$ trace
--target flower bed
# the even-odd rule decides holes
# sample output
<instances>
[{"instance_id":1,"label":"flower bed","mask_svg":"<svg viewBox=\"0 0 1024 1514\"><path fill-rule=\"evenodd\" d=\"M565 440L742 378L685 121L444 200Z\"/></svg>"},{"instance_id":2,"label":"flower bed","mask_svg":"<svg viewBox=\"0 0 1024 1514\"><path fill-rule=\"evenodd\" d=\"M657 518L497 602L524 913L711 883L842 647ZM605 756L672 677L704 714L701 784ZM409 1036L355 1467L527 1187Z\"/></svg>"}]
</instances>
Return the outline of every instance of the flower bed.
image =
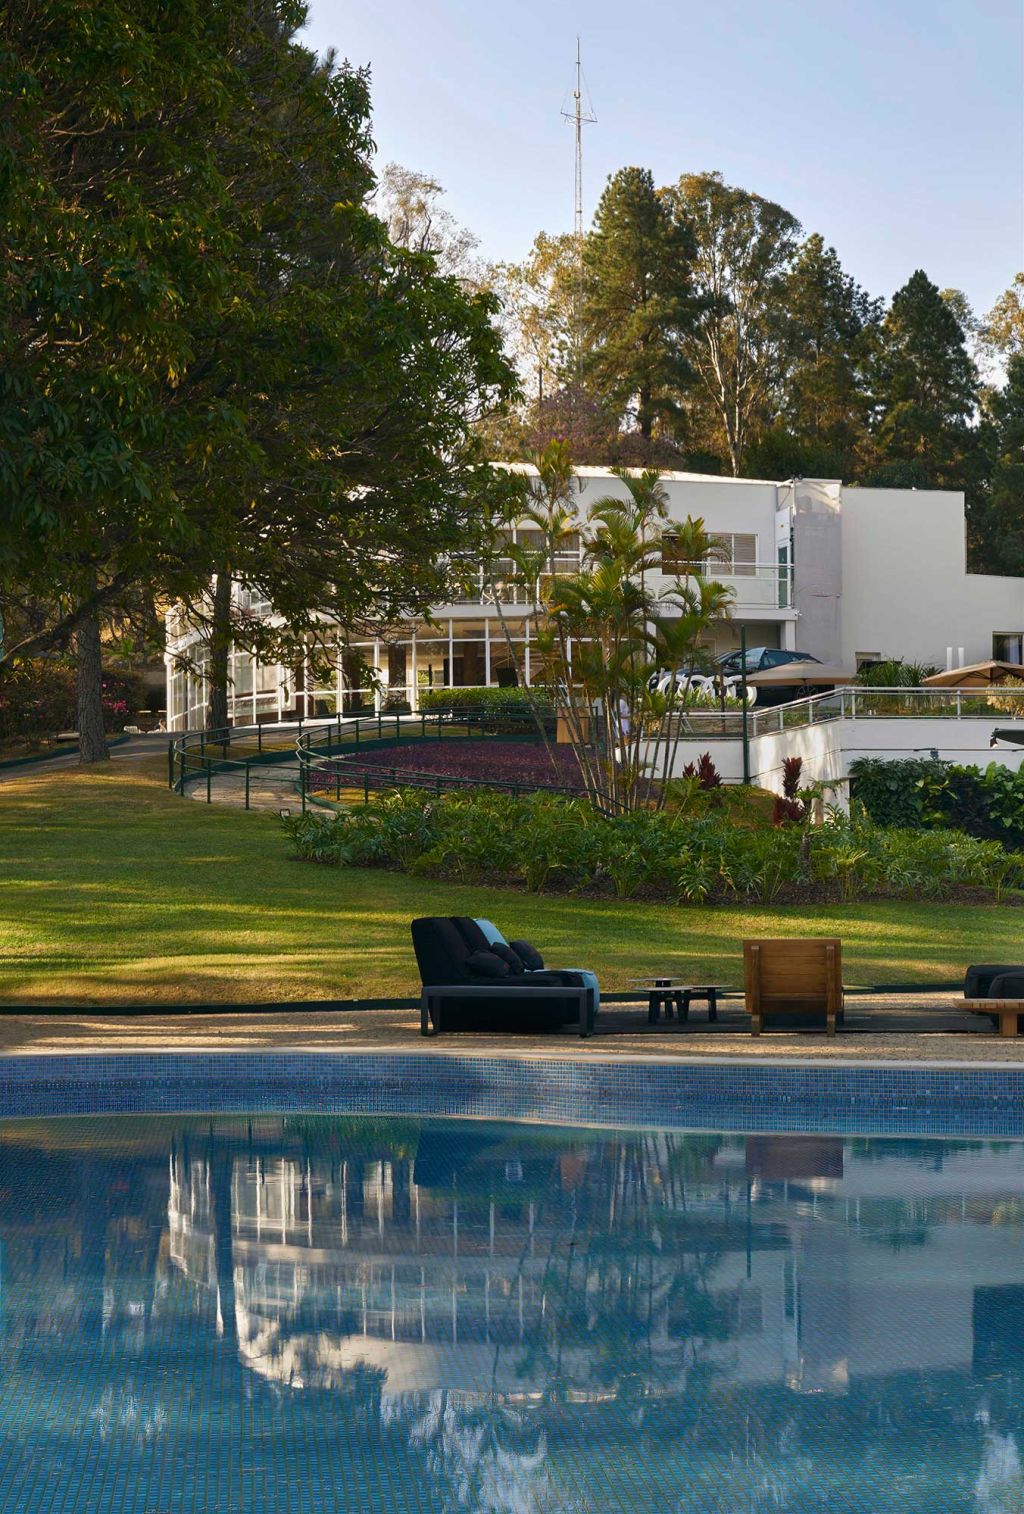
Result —
<instances>
[{"instance_id":1,"label":"flower bed","mask_svg":"<svg viewBox=\"0 0 1024 1514\"><path fill-rule=\"evenodd\" d=\"M405 742L377 750L366 746L350 756L337 757L313 776L309 787L325 792L335 787L340 776L342 786L359 786L365 773L406 775L424 774L528 787L582 788L578 765L570 747L551 747L555 766L541 742L463 739L439 740Z\"/></svg>"}]
</instances>

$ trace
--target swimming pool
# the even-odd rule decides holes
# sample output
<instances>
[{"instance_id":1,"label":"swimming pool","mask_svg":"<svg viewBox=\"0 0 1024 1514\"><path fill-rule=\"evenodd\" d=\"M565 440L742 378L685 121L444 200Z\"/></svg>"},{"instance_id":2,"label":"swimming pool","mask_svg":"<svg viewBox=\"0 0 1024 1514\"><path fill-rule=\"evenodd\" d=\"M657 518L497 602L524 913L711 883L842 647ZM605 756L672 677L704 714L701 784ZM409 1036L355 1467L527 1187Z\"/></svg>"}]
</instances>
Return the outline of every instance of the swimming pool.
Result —
<instances>
[{"instance_id":1,"label":"swimming pool","mask_svg":"<svg viewBox=\"0 0 1024 1514\"><path fill-rule=\"evenodd\" d=\"M71 1115L0 1121L0 1511L22 1514L231 1514L236 1511L469 1511L474 1514L602 1514L624 1511L919 1511L923 1514L1008 1514L1024 1501L1024 1143L1014 1139L872 1136L826 1131L580 1127L388 1112L275 1112L254 1104L225 1112Z\"/></svg>"}]
</instances>

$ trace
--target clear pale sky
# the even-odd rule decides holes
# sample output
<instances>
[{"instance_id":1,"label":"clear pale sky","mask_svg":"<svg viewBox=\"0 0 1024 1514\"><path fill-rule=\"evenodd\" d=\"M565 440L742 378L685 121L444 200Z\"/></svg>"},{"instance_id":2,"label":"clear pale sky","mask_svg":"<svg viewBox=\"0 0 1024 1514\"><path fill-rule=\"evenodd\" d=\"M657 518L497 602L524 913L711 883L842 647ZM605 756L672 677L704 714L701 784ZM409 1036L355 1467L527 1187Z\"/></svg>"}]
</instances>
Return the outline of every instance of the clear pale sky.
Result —
<instances>
[{"instance_id":1,"label":"clear pale sky","mask_svg":"<svg viewBox=\"0 0 1024 1514\"><path fill-rule=\"evenodd\" d=\"M521 258L538 230L572 229L573 133L558 115L572 86L577 31L582 37L583 67L599 123L585 128L584 207L587 222L608 174L629 163L651 168L659 185L685 172L720 169L728 181L777 200L836 247L845 266L872 293L888 297L919 266L941 287L961 287L982 314L1024 264L1024 5L1021 0L705 0L702 4L660 0L364 0L312 0L307 43L370 66L378 163L394 160L441 180L451 212L480 237L482 254L493 260Z\"/></svg>"}]
</instances>

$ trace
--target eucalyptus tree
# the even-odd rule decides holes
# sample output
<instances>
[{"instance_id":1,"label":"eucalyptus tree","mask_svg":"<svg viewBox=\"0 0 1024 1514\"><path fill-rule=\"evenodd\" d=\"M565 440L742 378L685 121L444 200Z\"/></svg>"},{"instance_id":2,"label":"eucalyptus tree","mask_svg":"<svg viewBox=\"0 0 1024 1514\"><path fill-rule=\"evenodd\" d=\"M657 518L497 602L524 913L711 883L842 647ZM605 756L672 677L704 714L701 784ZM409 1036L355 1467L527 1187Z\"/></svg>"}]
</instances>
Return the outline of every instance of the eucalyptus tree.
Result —
<instances>
[{"instance_id":1,"label":"eucalyptus tree","mask_svg":"<svg viewBox=\"0 0 1024 1514\"><path fill-rule=\"evenodd\" d=\"M772 415L784 369L788 335L784 293L800 230L799 222L783 207L760 196L725 184L720 173L685 174L662 194L678 225L685 227L693 245L692 278L698 302L698 319L683 345L683 354L697 375L696 400L710 418L711 439L721 448L733 475L741 473L747 448Z\"/></svg>"},{"instance_id":2,"label":"eucalyptus tree","mask_svg":"<svg viewBox=\"0 0 1024 1514\"><path fill-rule=\"evenodd\" d=\"M1004 359L1024 353L1024 272L1017 272L1010 286L999 298L981 324L981 339L988 351Z\"/></svg>"}]
</instances>

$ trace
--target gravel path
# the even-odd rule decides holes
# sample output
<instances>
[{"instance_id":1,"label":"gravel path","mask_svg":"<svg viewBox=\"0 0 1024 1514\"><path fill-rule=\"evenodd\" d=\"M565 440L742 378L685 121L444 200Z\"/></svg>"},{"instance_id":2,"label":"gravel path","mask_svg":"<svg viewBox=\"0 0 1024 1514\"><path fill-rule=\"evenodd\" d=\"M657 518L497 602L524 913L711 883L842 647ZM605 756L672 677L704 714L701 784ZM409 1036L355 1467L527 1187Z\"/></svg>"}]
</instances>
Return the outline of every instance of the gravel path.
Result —
<instances>
[{"instance_id":1,"label":"gravel path","mask_svg":"<svg viewBox=\"0 0 1024 1514\"><path fill-rule=\"evenodd\" d=\"M286 1050L417 1052L433 1055L464 1054L567 1058L634 1058L831 1062L942 1062L969 1065L1024 1063L1024 1037L1010 1041L994 1034L985 1019L958 1012L954 993L915 996L867 996L848 999L846 1028L831 1040L819 1030L772 1030L754 1039L739 1000L725 1003L718 1027L708 1027L701 1007L694 1009L688 1027L646 1025L646 1006L611 1005L601 1011L597 1034L584 1042L570 1032L548 1036L462 1033L424 1040L420 1037L418 1009L410 1006L377 1009L343 1006L334 1011L151 1015L128 1018L96 1009L0 1016L0 1055L139 1050Z\"/></svg>"}]
</instances>

